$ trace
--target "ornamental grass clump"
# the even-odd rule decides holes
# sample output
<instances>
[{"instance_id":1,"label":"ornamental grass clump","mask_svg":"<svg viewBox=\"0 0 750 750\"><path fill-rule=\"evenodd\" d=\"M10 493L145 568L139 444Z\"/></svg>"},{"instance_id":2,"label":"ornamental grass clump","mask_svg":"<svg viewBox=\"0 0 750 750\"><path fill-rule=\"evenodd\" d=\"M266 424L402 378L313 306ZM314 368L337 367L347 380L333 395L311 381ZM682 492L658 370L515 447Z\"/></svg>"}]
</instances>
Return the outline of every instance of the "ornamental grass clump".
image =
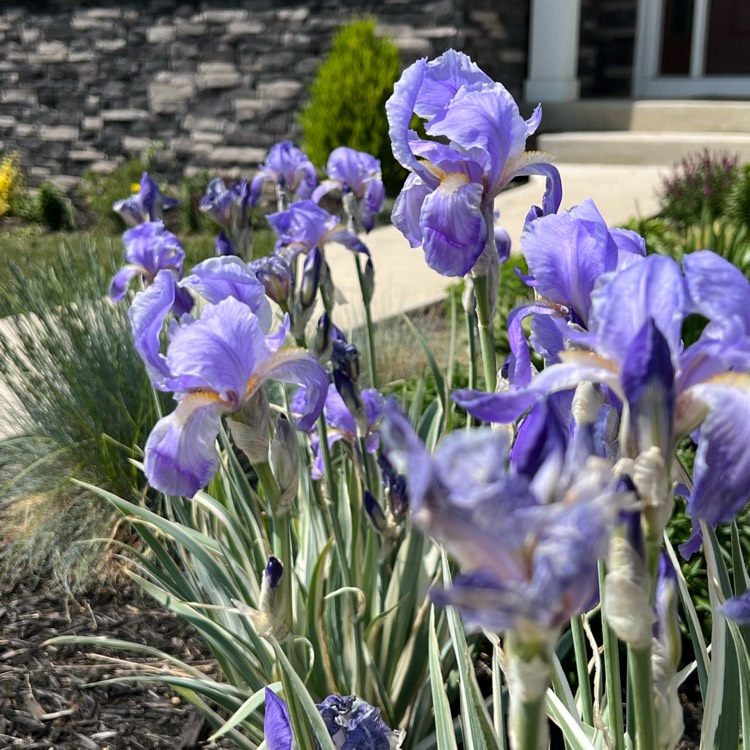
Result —
<instances>
[{"instance_id":1,"label":"ornamental grass clump","mask_svg":"<svg viewBox=\"0 0 750 750\"><path fill-rule=\"evenodd\" d=\"M735 747L750 730L750 660L744 624L750 621L746 561L736 519L747 503L750 480L750 282L734 264L705 248L678 258L648 253L639 233L609 227L592 199L560 211L562 179L547 155L525 152L526 140L541 122L541 107L525 120L505 88L488 78L466 55L451 50L434 60L419 60L404 71L386 105L395 157L411 172L394 207L393 221L438 273L463 278L469 387L458 388L454 362L442 368L415 325L408 325L430 368L434 390L388 385L380 376L372 318L366 316L367 371L357 348L342 332L334 277L325 258L325 244L336 240L352 250L365 310L377 289L377 264L364 233L377 204L363 184L377 177L373 155L336 151L328 161L328 182L319 188L305 182L307 157L288 142L271 150L260 179L276 184L279 210L268 217L277 239L274 255L252 261L220 253L187 270L178 242L149 209L126 235L126 264L111 286L112 297L127 308L135 345L155 391L174 396L143 443L142 478L164 505L160 512L84 481L77 484L121 510L150 554L139 554L129 575L158 601L186 618L205 637L223 674L220 681L149 647L77 636L54 639L139 650L162 659L169 669L135 678L165 682L196 706L215 731L242 748L281 750L413 749L544 750L556 736L571 750L672 750L683 737L683 685L699 691L703 706L702 747ZM517 174L542 174L547 185L525 217L517 282L510 284L508 233L495 222L494 198ZM224 230L241 228L249 185L209 185L206 204ZM704 556L712 623L707 639L678 557ZM676 551L669 537L676 500L685 503L692 529ZM317 196L340 194L343 221L314 202ZM454 297L449 351L456 351L458 306ZM697 316L706 323L685 339L685 322ZM718 526L730 536L727 551L717 541Z\"/></svg>"}]
</instances>

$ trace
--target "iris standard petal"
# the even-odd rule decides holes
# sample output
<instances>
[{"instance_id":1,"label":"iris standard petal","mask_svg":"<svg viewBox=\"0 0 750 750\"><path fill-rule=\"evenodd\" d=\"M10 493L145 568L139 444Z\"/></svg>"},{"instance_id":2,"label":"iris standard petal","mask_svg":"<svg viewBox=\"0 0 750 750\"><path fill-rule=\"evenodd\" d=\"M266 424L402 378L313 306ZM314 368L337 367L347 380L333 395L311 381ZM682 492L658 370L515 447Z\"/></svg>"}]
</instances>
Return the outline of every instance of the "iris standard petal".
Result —
<instances>
[{"instance_id":1,"label":"iris standard petal","mask_svg":"<svg viewBox=\"0 0 750 750\"><path fill-rule=\"evenodd\" d=\"M394 156L401 165L408 169L419 171L419 162L412 152L410 143L417 138L416 132L410 129L410 125L418 95L424 80L428 64L426 58L418 60L406 69L395 84L393 93L386 103L386 111L389 128L389 135Z\"/></svg>"},{"instance_id":2,"label":"iris standard petal","mask_svg":"<svg viewBox=\"0 0 750 750\"><path fill-rule=\"evenodd\" d=\"M617 246L610 236L607 225L592 202L588 200L579 206L563 213L541 217L527 225L521 237L521 245L538 293L551 302L573 308L582 321L587 322L591 303L590 297L598 278L603 274L614 269L617 262Z\"/></svg>"},{"instance_id":3,"label":"iris standard petal","mask_svg":"<svg viewBox=\"0 0 750 750\"><path fill-rule=\"evenodd\" d=\"M680 268L671 257L652 255L614 275L608 282L598 285L591 296L591 311L592 325L597 335L597 349L617 362L621 362L625 350L650 317L666 339L672 352L678 353L680 346L682 323L686 313L686 293L684 281Z\"/></svg>"},{"instance_id":4,"label":"iris standard petal","mask_svg":"<svg viewBox=\"0 0 750 750\"><path fill-rule=\"evenodd\" d=\"M492 79L486 74L465 54L452 49L447 51L437 58L426 64L423 79L414 103L413 111L422 119L431 120L445 109L461 88L467 85L492 83Z\"/></svg>"},{"instance_id":5,"label":"iris standard petal","mask_svg":"<svg viewBox=\"0 0 750 750\"><path fill-rule=\"evenodd\" d=\"M562 202L563 190L561 177L558 170L550 161L551 157L541 152L527 152L513 167L509 172L504 175L502 183L506 184L516 177L537 175L545 177L545 191L542 197L541 215L546 215L557 212ZM533 210L534 215L539 214L535 206Z\"/></svg>"},{"instance_id":6,"label":"iris standard petal","mask_svg":"<svg viewBox=\"0 0 750 750\"><path fill-rule=\"evenodd\" d=\"M487 226L481 209L482 185L468 181L468 177L460 173L454 173L424 199L419 221L423 232L423 246L427 264L439 273L448 276L462 276L469 272L483 251L487 241Z\"/></svg>"},{"instance_id":7,"label":"iris standard petal","mask_svg":"<svg viewBox=\"0 0 750 750\"><path fill-rule=\"evenodd\" d=\"M520 115L517 104L509 92L501 84L490 82L460 88L448 105L443 116L427 126L427 133L432 136L444 136L451 142L460 146L471 159L483 164L489 184L493 186L498 184L508 162L517 159L524 152L526 137L526 123ZM493 194L499 191L492 189Z\"/></svg>"},{"instance_id":8,"label":"iris standard petal","mask_svg":"<svg viewBox=\"0 0 750 750\"><path fill-rule=\"evenodd\" d=\"M272 354L259 319L248 306L233 298L228 298L215 305L205 306L202 318L187 326L180 328L173 337L167 352L167 363L172 375L166 384L172 391L184 391L194 389L209 389L237 406L244 397L250 380L265 364Z\"/></svg>"},{"instance_id":9,"label":"iris standard petal","mask_svg":"<svg viewBox=\"0 0 750 750\"><path fill-rule=\"evenodd\" d=\"M154 386L163 390L170 390L163 385L170 373L166 358L161 352L160 337L164 322L173 308L175 298L176 284L172 271L164 270L158 273L152 285L137 294L128 312L134 337L135 348L144 361L149 375Z\"/></svg>"},{"instance_id":10,"label":"iris standard petal","mask_svg":"<svg viewBox=\"0 0 750 750\"><path fill-rule=\"evenodd\" d=\"M218 454L214 443L220 427L221 413L226 405L213 393L195 393L184 397L173 413L159 420L149 436L145 448L144 471L152 487L166 494L191 497L209 482L218 468Z\"/></svg>"},{"instance_id":11,"label":"iris standard petal","mask_svg":"<svg viewBox=\"0 0 750 750\"><path fill-rule=\"evenodd\" d=\"M234 256L221 256L207 259L193 268L191 274L180 282L181 286L191 289L205 298L209 303L217 304L224 299L232 297L247 305L259 318L264 331L268 331L271 325L272 315L271 307L265 294L265 288L245 262Z\"/></svg>"}]
</instances>

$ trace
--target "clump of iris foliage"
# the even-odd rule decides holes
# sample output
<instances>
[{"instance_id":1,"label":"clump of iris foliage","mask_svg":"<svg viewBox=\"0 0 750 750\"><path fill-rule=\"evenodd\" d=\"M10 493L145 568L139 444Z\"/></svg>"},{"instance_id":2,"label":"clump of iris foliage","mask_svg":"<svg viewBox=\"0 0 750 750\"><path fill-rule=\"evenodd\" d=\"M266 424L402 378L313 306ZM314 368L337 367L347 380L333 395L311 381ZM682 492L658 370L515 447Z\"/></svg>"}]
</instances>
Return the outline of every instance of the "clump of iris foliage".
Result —
<instances>
[{"instance_id":1,"label":"clump of iris foliage","mask_svg":"<svg viewBox=\"0 0 750 750\"><path fill-rule=\"evenodd\" d=\"M419 60L403 72L386 106L393 153L409 174L391 219L436 272L466 281L460 307L467 329L468 387L453 390L453 377L431 362L436 398L383 394L369 305L378 281L366 238L385 197L376 158L344 148L333 151L320 186L308 157L289 143L277 145L252 183L210 182L201 207L220 224L216 255L187 270L181 242L161 221L168 202L147 174L135 195L115 205L127 222L125 264L111 281L110 296L128 309L134 343L156 392L175 396L146 439L138 466L165 506L160 514L92 484L78 483L120 509L151 553L138 555L130 576L158 601L185 617L205 636L223 672L221 682L150 648L92 637L71 640L142 650L163 660L165 671L132 679L161 679L198 707L216 731L244 748L505 748L537 750L547 747L552 722L568 748L673 749L684 732L680 694L686 681L698 687L704 707L701 743L706 747L734 747L750 730L750 662L745 624L750 620L745 557L736 521L749 495L750 283L735 266L711 250L699 249L676 258L651 253L637 232L607 227L593 200L563 210L561 177L546 155L525 152L526 140L540 124L541 107L525 121L512 97L461 53L450 51L433 61ZM515 176L544 176L540 205L530 205L521 241L528 298L497 321L499 278L515 273L505 231L495 224L494 199ZM363 357L337 326L335 282L324 256L329 240L348 247L359 276L366 325ZM276 188L277 211L267 217L278 239L274 255L254 259L250 213L266 184ZM705 558L712 623L707 637L681 569L680 559ZM677 551L667 533L677 500L685 505L691 526ZM315 202L323 195L341 196L341 222ZM692 315L704 319L703 329L683 341L683 328ZM717 541L717 526L727 532L729 565ZM496 342L504 336L510 353L500 360Z\"/></svg>"}]
</instances>

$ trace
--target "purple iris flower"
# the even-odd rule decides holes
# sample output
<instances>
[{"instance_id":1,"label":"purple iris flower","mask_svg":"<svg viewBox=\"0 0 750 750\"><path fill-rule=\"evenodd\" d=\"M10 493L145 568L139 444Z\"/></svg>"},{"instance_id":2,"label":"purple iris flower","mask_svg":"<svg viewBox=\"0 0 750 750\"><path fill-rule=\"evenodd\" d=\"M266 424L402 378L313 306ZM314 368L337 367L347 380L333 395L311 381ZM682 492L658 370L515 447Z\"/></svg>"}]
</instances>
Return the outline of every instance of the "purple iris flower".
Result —
<instances>
[{"instance_id":1,"label":"purple iris flower","mask_svg":"<svg viewBox=\"0 0 750 750\"><path fill-rule=\"evenodd\" d=\"M316 248L322 250L325 243L329 241L338 242L353 251L369 255L369 250L356 235L346 230L336 217L330 214L311 200L305 200L294 204L287 210L268 215L268 219L278 238L276 245L277 252L282 249L293 259L301 252L307 253Z\"/></svg>"},{"instance_id":2,"label":"purple iris flower","mask_svg":"<svg viewBox=\"0 0 750 750\"><path fill-rule=\"evenodd\" d=\"M257 278L248 264L233 255L210 258L195 266L187 277L180 282L180 286L191 290L200 295L209 303L216 304L224 299L232 297L248 305L259 318L264 331L269 331L271 324L271 308L265 293L265 287Z\"/></svg>"},{"instance_id":3,"label":"purple iris flower","mask_svg":"<svg viewBox=\"0 0 750 750\"><path fill-rule=\"evenodd\" d=\"M521 473L508 463L508 448L505 434L484 429L449 434L431 456L397 407L388 403L381 433L389 459L406 474L414 520L424 531L444 545L461 566L463 574L454 580L453 587L437 594L438 601L458 607L470 623L496 630L511 630L518 633L555 632L574 615L590 607L598 595L597 559L605 557L618 506L614 481L606 461L590 457L580 466L567 465L560 448L550 447L545 461L532 473Z\"/></svg>"},{"instance_id":4,"label":"purple iris flower","mask_svg":"<svg viewBox=\"0 0 750 750\"><path fill-rule=\"evenodd\" d=\"M360 152L348 147L339 147L330 153L326 169L329 179L321 183L312 193L312 200L319 202L322 197L332 190L338 190L345 194L352 194L357 200L357 218L363 228L368 232L373 228L376 215L382 210L385 200L385 189L382 181L380 160L365 152Z\"/></svg>"},{"instance_id":5,"label":"purple iris flower","mask_svg":"<svg viewBox=\"0 0 750 750\"><path fill-rule=\"evenodd\" d=\"M339 441L344 440L352 446L357 446L358 432L355 418L336 389L335 385L331 384L328 389L324 410L324 414L328 427L327 434L329 449ZM380 443L379 426L384 414L385 402L383 396L375 389L370 388L362 390L360 394L367 420L367 430L363 436L367 452L374 455L377 451ZM311 474L314 480L323 477L323 466L319 443L319 437L316 429L311 435L311 444L313 455L313 464Z\"/></svg>"},{"instance_id":6,"label":"purple iris flower","mask_svg":"<svg viewBox=\"0 0 750 750\"><path fill-rule=\"evenodd\" d=\"M232 235L247 228L249 224L249 209L252 204L250 200L250 189L246 180L239 183L233 182L228 188L222 179L216 178L209 183L206 193L201 200L199 206L200 210L209 214L216 223Z\"/></svg>"},{"instance_id":7,"label":"purple iris flower","mask_svg":"<svg viewBox=\"0 0 750 750\"><path fill-rule=\"evenodd\" d=\"M604 279L592 292L588 332L565 331L576 349L560 353L560 362L546 368L526 385L502 393L487 394L465 390L454 393L454 399L476 417L493 422L512 422L547 393L574 388L584 381L605 384L614 401L626 405L622 416L629 421L630 433L638 452L657 445L667 465L680 438L690 433L698 446L687 509L694 521L694 536L682 548L683 554L692 554L700 544L699 518L714 525L731 520L747 502L750 483L750 351L749 281L731 264L708 250L684 256L684 277L677 263L666 256L650 256ZM684 351L681 344L682 321L689 313L699 313L710 321L699 339Z\"/></svg>"},{"instance_id":8,"label":"purple iris flower","mask_svg":"<svg viewBox=\"0 0 750 750\"><path fill-rule=\"evenodd\" d=\"M547 155L525 151L526 139L538 128L542 110L538 106L529 120L523 119L513 98L501 84L494 82L463 53L450 50L433 61L419 60L404 71L386 105L393 151L398 161L411 172L394 206L392 219L414 248L422 244L428 265L443 275L462 276L472 269L493 237L494 198L518 175L543 174L548 179L540 213L554 213L560 205L562 192L559 174ZM425 122L425 133L436 140L422 140L410 126L414 113Z\"/></svg>"},{"instance_id":9,"label":"purple iris flower","mask_svg":"<svg viewBox=\"0 0 750 750\"><path fill-rule=\"evenodd\" d=\"M250 191L252 205L257 205L262 193L263 186L266 181L273 182L290 196L293 202L309 199L317 183L317 175L315 167L305 153L288 141L274 145L270 150L265 163L261 165L258 173L252 180Z\"/></svg>"},{"instance_id":10,"label":"purple iris flower","mask_svg":"<svg viewBox=\"0 0 750 750\"><path fill-rule=\"evenodd\" d=\"M180 201L164 196L156 183L145 171L142 176L138 192L128 198L117 201L113 205L113 210L118 213L128 226L134 227L145 222L162 220L164 211L180 205Z\"/></svg>"},{"instance_id":11,"label":"purple iris flower","mask_svg":"<svg viewBox=\"0 0 750 750\"><path fill-rule=\"evenodd\" d=\"M114 301L120 301L124 297L133 278L140 276L145 286L152 285L160 271L167 271L178 280L182 275L185 255L182 245L176 236L167 230L162 221L147 221L123 233L123 241L125 246L124 255L125 264L113 277L110 287L110 298ZM192 309L192 299L187 292L177 293L174 301L176 314L179 315Z\"/></svg>"},{"instance_id":12,"label":"purple iris flower","mask_svg":"<svg viewBox=\"0 0 750 750\"><path fill-rule=\"evenodd\" d=\"M315 359L304 349L282 347L288 332L288 322L274 335L266 335L259 319L248 306L231 296L217 304L205 306L201 319L183 324L173 332L163 363L165 374L163 387L174 392L178 402L177 410L157 422L146 443L144 469L151 485L167 494L191 496L208 483L218 468L218 455L214 445L222 415L240 412L269 379L303 386L296 400L300 412L295 419L296 425L303 430L309 429L322 411L328 387L328 376Z\"/></svg>"},{"instance_id":13,"label":"purple iris flower","mask_svg":"<svg viewBox=\"0 0 750 750\"><path fill-rule=\"evenodd\" d=\"M404 731L395 731L390 729L381 718L379 709L368 704L355 696L341 696L333 695L328 697L317 707L333 742L337 750L396 750L400 747L405 735ZM265 693L266 707L264 725L265 742L269 750L292 750L295 746L288 707L285 701L267 687Z\"/></svg>"},{"instance_id":14,"label":"purple iris flower","mask_svg":"<svg viewBox=\"0 0 750 750\"><path fill-rule=\"evenodd\" d=\"M532 304L519 307L510 314L508 320L508 333L511 350L508 378L515 385L527 384L531 375L531 367L526 340L521 325L525 318L533 315L531 343L548 364L558 362L558 355L564 348L564 332L551 317L588 329L591 309L591 295L598 280L604 274L623 269L645 257L645 241L636 233L621 229L610 229L592 201L588 199L567 212L545 216L527 224L521 239L522 250L530 271L524 281L535 289L538 300Z\"/></svg>"}]
</instances>

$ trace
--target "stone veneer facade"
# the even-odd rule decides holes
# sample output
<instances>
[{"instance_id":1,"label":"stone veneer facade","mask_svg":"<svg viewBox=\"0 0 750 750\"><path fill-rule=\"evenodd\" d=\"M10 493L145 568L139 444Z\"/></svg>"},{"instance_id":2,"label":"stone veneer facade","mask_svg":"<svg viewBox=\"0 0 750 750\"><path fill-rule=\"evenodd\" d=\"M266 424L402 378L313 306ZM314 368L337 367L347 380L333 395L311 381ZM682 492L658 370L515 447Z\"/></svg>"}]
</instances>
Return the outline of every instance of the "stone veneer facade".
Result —
<instances>
[{"instance_id":1,"label":"stone veneer facade","mask_svg":"<svg viewBox=\"0 0 750 750\"><path fill-rule=\"evenodd\" d=\"M179 173L199 169L246 173L263 160L269 146L284 139L300 140L296 118L318 66L330 46L332 35L343 23L360 14L377 18L379 32L392 38L400 50L404 66L423 55L434 57L450 47L466 50L489 75L502 82L519 98L526 73L529 14L528 2L513 0L316 0L305 3L293 0L44 0L10 1L0 7L0 150L19 149L32 185L49 178L67 188L88 169L106 171L156 143L162 144L159 159Z\"/></svg>"}]
</instances>

